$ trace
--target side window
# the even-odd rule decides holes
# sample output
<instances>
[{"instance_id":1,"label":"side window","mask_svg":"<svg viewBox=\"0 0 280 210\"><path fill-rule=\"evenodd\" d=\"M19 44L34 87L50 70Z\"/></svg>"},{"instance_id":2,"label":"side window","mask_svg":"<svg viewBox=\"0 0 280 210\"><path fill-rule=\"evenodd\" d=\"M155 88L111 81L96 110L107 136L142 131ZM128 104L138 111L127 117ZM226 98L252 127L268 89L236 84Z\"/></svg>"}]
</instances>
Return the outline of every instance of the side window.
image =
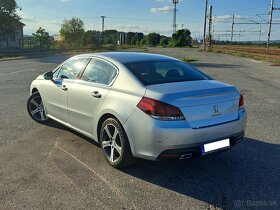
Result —
<instances>
[{"instance_id":1,"label":"side window","mask_svg":"<svg viewBox=\"0 0 280 210\"><path fill-rule=\"evenodd\" d=\"M108 63L104 61L97 59L92 59L87 66L81 78L82 80L91 82L95 83L104 84L110 84L110 83L117 73L117 71L115 67Z\"/></svg>"},{"instance_id":2,"label":"side window","mask_svg":"<svg viewBox=\"0 0 280 210\"><path fill-rule=\"evenodd\" d=\"M87 59L88 58L76 58L78 59L73 59L66 63L62 65L60 69L58 75L57 73L57 78L66 79L75 79L76 76L79 72L84 66Z\"/></svg>"}]
</instances>

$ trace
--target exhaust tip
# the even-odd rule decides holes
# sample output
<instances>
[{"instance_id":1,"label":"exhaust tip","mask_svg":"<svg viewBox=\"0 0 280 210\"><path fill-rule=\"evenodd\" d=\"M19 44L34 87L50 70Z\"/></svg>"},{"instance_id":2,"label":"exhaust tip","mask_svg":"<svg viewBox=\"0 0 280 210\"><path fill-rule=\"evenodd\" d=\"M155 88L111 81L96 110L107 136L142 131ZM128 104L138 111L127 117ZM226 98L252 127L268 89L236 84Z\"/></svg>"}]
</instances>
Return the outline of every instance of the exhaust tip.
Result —
<instances>
[{"instance_id":1,"label":"exhaust tip","mask_svg":"<svg viewBox=\"0 0 280 210\"><path fill-rule=\"evenodd\" d=\"M238 140L235 142L238 143L242 142L243 138L242 138Z\"/></svg>"},{"instance_id":2,"label":"exhaust tip","mask_svg":"<svg viewBox=\"0 0 280 210\"><path fill-rule=\"evenodd\" d=\"M192 153L189 153L181 155L182 156L178 159L182 160L192 158Z\"/></svg>"}]
</instances>

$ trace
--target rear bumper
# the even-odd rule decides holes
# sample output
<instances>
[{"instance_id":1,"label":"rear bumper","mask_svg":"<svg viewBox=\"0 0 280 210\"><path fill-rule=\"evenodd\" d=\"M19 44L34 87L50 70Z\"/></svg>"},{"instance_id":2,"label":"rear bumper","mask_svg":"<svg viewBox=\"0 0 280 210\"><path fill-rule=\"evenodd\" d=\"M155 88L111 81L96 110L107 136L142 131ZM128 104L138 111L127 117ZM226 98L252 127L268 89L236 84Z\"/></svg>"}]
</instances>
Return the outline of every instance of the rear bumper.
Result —
<instances>
[{"instance_id":1,"label":"rear bumper","mask_svg":"<svg viewBox=\"0 0 280 210\"><path fill-rule=\"evenodd\" d=\"M180 155L180 154L189 150L193 151L195 156L200 149L200 145L222 139L230 138L232 147L239 139L243 138L247 120L247 115L245 109L239 109L239 117L237 120L221 124L198 129L194 129L190 127L187 121L164 121L156 120L145 114L140 109L136 109L125 123L124 128L128 137L133 155L136 157L151 160L156 160L160 158L160 155L174 151Z\"/></svg>"},{"instance_id":2,"label":"rear bumper","mask_svg":"<svg viewBox=\"0 0 280 210\"><path fill-rule=\"evenodd\" d=\"M198 157L203 156L201 152L201 148L202 144L198 144L195 146L186 148L176 149L166 150L161 153L157 158L157 160L172 159L186 159ZM229 138L230 140L230 148L236 145L236 144L241 142L243 140L245 133L243 130L242 132L229 136L206 142L203 143L209 143L220 140ZM225 149L218 150L209 154L212 154L210 155L222 152L228 150L229 148L227 148Z\"/></svg>"}]
</instances>

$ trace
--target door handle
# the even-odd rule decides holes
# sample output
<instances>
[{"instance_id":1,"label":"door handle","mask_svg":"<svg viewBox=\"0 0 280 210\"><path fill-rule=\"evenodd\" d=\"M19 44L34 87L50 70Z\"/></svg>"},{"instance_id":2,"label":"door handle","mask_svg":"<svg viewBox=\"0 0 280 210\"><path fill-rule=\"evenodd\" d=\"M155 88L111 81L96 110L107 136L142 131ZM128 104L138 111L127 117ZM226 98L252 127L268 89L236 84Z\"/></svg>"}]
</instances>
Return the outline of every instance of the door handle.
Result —
<instances>
[{"instance_id":1,"label":"door handle","mask_svg":"<svg viewBox=\"0 0 280 210\"><path fill-rule=\"evenodd\" d=\"M97 98L101 98L101 94L97 91L94 91L90 94L94 97Z\"/></svg>"},{"instance_id":2,"label":"door handle","mask_svg":"<svg viewBox=\"0 0 280 210\"><path fill-rule=\"evenodd\" d=\"M61 89L65 91L69 90L68 89L66 85L62 85Z\"/></svg>"}]
</instances>

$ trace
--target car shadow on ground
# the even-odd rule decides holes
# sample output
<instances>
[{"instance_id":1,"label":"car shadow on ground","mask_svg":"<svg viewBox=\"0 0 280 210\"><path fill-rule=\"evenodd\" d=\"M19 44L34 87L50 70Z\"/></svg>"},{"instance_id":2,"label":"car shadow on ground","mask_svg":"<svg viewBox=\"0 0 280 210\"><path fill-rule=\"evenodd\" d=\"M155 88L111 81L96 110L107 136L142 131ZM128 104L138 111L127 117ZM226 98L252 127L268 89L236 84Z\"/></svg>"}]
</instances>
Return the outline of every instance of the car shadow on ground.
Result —
<instances>
[{"instance_id":1,"label":"car shadow on ground","mask_svg":"<svg viewBox=\"0 0 280 210\"><path fill-rule=\"evenodd\" d=\"M213 156L203 158L180 161L174 161L154 162L139 160L138 164L129 168L121 170L130 175L167 189L180 193L205 202L213 206L225 209L229 209L242 207L246 209L252 207L259 207L260 210L264 207L275 208L280 208L280 195L279 191L280 187L280 146L266 143L262 141L248 138L245 138L244 141L233 148L229 151Z\"/></svg>"},{"instance_id":2,"label":"car shadow on ground","mask_svg":"<svg viewBox=\"0 0 280 210\"><path fill-rule=\"evenodd\" d=\"M51 121L44 125L46 125L46 126L62 130L69 132L73 134L90 143L96 145L94 146L100 147L100 146L97 142L90 138L80 133L79 133L72 129L67 127L68 126L64 126L64 125L57 122L53 120L49 120Z\"/></svg>"},{"instance_id":3,"label":"car shadow on ground","mask_svg":"<svg viewBox=\"0 0 280 210\"><path fill-rule=\"evenodd\" d=\"M207 203L205 208L216 207L226 209L238 208L247 209L251 207L261 209L265 208L270 209L279 209L280 205L280 195L279 191L280 187L280 145L266 143L262 140L258 140L250 138L245 138L242 142L238 144L230 150L216 155L199 158L180 161L157 161L157 162L142 160L138 160L135 165L120 170L126 174L158 186L175 192ZM58 123L51 121L47 126L67 131L99 147L98 143Z\"/></svg>"}]
</instances>

